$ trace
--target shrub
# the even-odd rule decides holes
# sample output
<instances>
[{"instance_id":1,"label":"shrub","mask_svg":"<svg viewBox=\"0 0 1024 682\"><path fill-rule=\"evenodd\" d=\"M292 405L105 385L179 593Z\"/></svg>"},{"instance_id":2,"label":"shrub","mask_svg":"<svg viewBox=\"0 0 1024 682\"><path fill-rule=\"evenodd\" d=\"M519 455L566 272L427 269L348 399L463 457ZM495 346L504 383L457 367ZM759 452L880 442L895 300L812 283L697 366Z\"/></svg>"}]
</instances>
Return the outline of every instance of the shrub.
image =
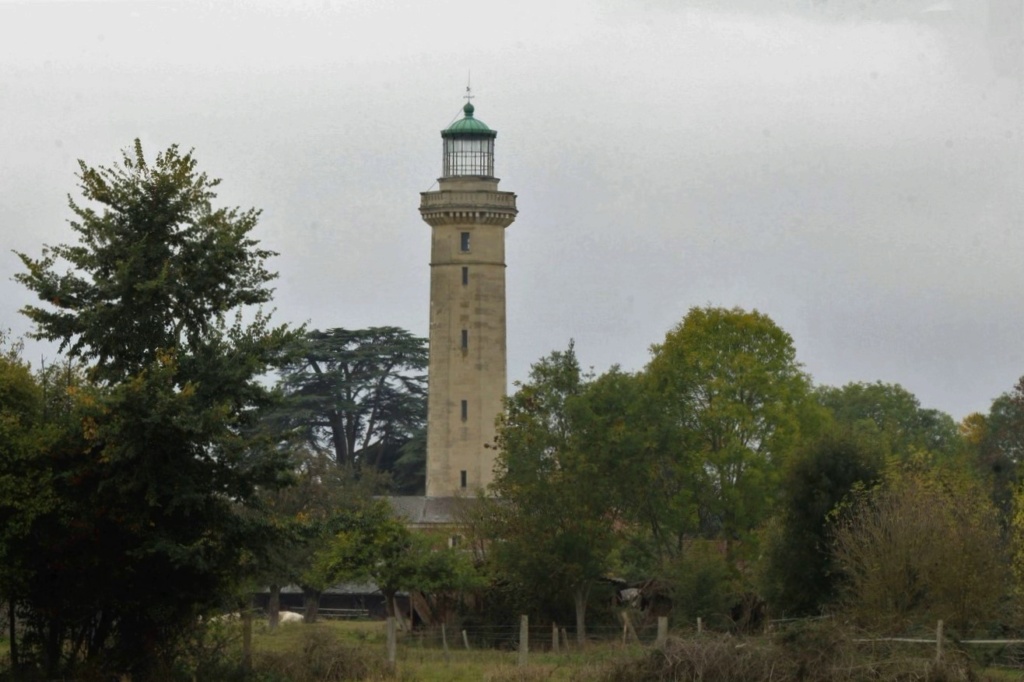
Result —
<instances>
[{"instance_id":1,"label":"shrub","mask_svg":"<svg viewBox=\"0 0 1024 682\"><path fill-rule=\"evenodd\" d=\"M355 648L342 643L329 631L309 628L302 636L301 653L289 652L261 652L253 655L253 672L257 679L269 682L339 682L347 680L380 680L393 678L382 656L364 648Z\"/></svg>"},{"instance_id":2,"label":"shrub","mask_svg":"<svg viewBox=\"0 0 1024 682\"><path fill-rule=\"evenodd\" d=\"M933 663L929 649L908 649L885 643L867 644L855 642L859 633L829 623L802 625L772 638L742 638L723 636L682 639L670 638L663 649L650 651L637 658L610 662L600 669L591 672L588 678L600 682L669 681L691 682L711 680L723 682L951 682L977 679L965 660L954 652L941 664Z\"/></svg>"},{"instance_id":3,"label":"shrub","mask_svg":"<svg viewBox=\"0 0 1024 682\"><path fill-rule=\"evenodd\" d=\"M663 571L672 601L672 616L677 626L684 623L693 624L698 616L716 628L730 627L729 610L739 592L735 572L723 553L714 543L706 541L691 541L681 555L665 565Z\"/></svg>"}]
</instances>

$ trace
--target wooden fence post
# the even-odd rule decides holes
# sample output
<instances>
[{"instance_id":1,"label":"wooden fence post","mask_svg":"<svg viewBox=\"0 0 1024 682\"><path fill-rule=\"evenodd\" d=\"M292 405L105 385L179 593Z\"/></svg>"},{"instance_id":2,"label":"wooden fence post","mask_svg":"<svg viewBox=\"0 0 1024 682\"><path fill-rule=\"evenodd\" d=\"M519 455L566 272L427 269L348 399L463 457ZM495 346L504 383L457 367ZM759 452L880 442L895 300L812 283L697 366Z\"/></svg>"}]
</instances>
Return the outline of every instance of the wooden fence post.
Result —
<instances>
[{"instance_id":1,"label":"wooden fence post","mask_svg":"<svg viewBox=\"0 0 1024 682\"><path fill-rule=\"evenodd\" d=\"M702 619L701 617L697 617L697 634L700 635L702 634Z\"/></svg>"},{"instance_id":2,"label":"wooden fence post","mask_svg":"<svg viewBox=\"0 0 1024 682\"><path fill-rule=\"evenodd\" d=\"M519 649L518 658L518 666L527 666L529 629L527 615L522 615L520 621Z\"/></svg>"},{"instance_id":3,"label":"wooden fence post","mask_svg":"<svg viewBox=\"0 0 1024 682\"><path fill-rule=\"evenodd\" d=\"M446 625L442 622L441 629L444 657L445 662L446 664L450 661L448 645L446 635Z\"/></svg>"},{"instance_id":4,"label":"wooden fence post","mask_svg":"<svg viewBox=\"0 0 1024 682\"><path fill-rule=\"evenodd\" d=\"M559 653L559 633L557 623L552 622L552 653Z\"/></svg>"},{"instance_id":5,"label":"wooden fence post","mask_svg":"<svg viewBox=\"0 0 1024 682\"><path fill-rule=\"evenodd\" d=\"M943 650L943 621L940 619L937 623L936 634L936 663L941 663Z\"/></svg>"},{"instance_id":6,"label":"wooden fence post","mask_svg":"<svg viewBox=\"0 0 1024 682\"><path fill-rule=\"evenodd\" d=\"M387 662L390 668L394 669L396 662L396 618L390 615L387 619Z\"/></svg>"},{"instance_id":7,"label":"wooden fence post","mask_svg":"<svg viewBox=\"0 0 1024 682\"><path fill-rule=\"evenodd\" d=\"M658 616L658 626L656 646L660 648L664 647L667 641L668 627L668 618L665 616Z\"/></svg>"},{"instance_id":8,"label":"wooden fence post","mask_svg":"<svg viewBox=\"0 0 1024 682\"><path fill-rule=\"evenodd\" d=\"M9 597L7 602L8 616L8 625L9 647L10 655L9 659L10 665L10 670L15 671L18 667L18 647L16 609L14 598Z\"/></svg>"},{"instance_id":9,"label":"wooden fence post","mask_svg":"<svg viewBox=\"0 0 1024 682\"><path fill-rule=\"evenodd\" d=\"M570 647L569 640L566 628L562 627L561 630L563 642L565 648L567 652L570 651Z\"/></svg>"},{"instance_id":10,"label":"wooden fence post","mask_svg":"<svg viewBox=\"0 0 1024 682\"><path fill-rule=\"evenodd\" d=\"M467 631L466 630L462 630L462 637L464 644L466 650L470 650L470 646L468 638Z\"/></svg>"}]
</instances>

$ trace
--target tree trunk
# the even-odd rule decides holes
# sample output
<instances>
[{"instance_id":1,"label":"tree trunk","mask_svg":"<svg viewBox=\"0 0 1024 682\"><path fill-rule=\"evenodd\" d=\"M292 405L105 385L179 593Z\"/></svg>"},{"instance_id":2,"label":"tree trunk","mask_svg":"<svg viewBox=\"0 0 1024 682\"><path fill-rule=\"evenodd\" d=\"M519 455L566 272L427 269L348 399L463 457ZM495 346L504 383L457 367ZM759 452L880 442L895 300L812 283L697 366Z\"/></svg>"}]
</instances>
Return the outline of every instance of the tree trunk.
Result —
<instances>
[{"instance_id":1,"label":"tree trunk","mask_svg":"<svg viewBox=\"0 0 1024 682\"><path fill-rule=\"evenodd\" d=\"M385 598L386 614L389 617L397 617L395 599L396 590L382 590Z\"/></svg>"},{"instance_id":2,"label":"tree trunk","mask_svg":"<svg viewBox=\"0 0 1024 682\"><path fill-rule=\"evenodd\" d=\"M48 678L56 678L59 674L60 655L63 641L63 626L59 619L52 617L48 619L43 652L43 657L44 669Z\"/></svg>"},{"instance_id":3,"label":"tree trunk","mask_svg":"<svg viewBox=\"0 0 1024 682\"><path fill-rule=\"evenodd\" d=\"M16 618L15 601L12 596L7 602L8 610L9 644L11 670L14 675L17 675L18 663L18 643L16 629Z\"/></svg>"},{"instance_id":4,"label":"tree trunk","mask_svg":"<svg viewBox=\"0 0 1024 682\"><path fill-rule=\"evenodd\" d=\"M304 589L304 621L307 623L313 623L317 622L319 603L319 599L321 594L320 590Z\"/></svg>"},{"instance_id":5,"label":"tree trunk","mask_svg":"<svg viewBox=\"0 0 1024 682\"><path fill-rule=\"evenodd\" d=\"M397 590L386 590L382 588L385 598L387 616L395 618L398 628L404 631L411 632L411 622L407 624L404 615L397 610L396 597Z\"/></svg>"},{"instance_id":6,"label":"tree trunk","mask_svg":"<svg viewBox=\"0 0 1024 682\"><path fill-rule=\"evenodd\" d=\"M278 627L280 616L280 596L281 586L278 584L271 584L269 588L268 611L269 630L273 631Z\"/></svg>"},{"instance_id":7,"label":"tree trunk","mask_svg":"<svg viewBox=\"0 0 1024 682\"><path fill-rule=\"evenodd\" d=\"M345 428L341 416L336 411L332 411L328 418L330 425L335 455L336 464L343 469L350 469L352 465Z\"/></svg>"},{"instance_id":8,"label":"tree trunk","mask_svg":"<svg viewBox=\"0 0 1024 682\"><path fill-rule=\"evenodd\" d=\"M88 645L87 658L92 660L101 654L106 644L108 635L113 624L109 609L103 609L96 627L94 629Z\"/></svg>"},{"instance_id":9,"label":"tree trunk","mask_svg":"<svg viewBox=\"0 0 1024 682\"><path fill-rule=\"evenodd\" d=\"M578 646L584 646L586 636L585 627L585 618L587 601L589 593L589 583L579 587L575 591L574 596L576 616L576 634Z\"/></svg>"}]
</instances>

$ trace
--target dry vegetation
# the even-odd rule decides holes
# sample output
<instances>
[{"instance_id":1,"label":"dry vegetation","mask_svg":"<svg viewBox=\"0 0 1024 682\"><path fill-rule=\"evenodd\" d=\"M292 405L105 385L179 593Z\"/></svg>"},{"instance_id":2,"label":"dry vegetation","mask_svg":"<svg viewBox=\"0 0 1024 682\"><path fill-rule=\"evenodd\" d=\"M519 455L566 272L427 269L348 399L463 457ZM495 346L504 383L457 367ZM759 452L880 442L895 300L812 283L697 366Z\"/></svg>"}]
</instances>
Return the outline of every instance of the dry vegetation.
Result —
<instances>
[{"instance_id":1,"label":"dry vegetation","mask_svg":"<svg viewBox=\"0 0 1024 682\"><path fill-rule=\"evenodd\" d=\"M836 641L824 649L818 649L809 642L794 646L770 639L739 640L731 637L709 637L698 639L670 639L663 650L653 650L638 660L611 663L591 679L600 682L668 681L763 682L911 682L916 681L947 682L985 679L975 674L966 660L954 655L938 665L921 650L900 650L891 647L866 649L861 645Z\"/></svg>"}]
</instances>

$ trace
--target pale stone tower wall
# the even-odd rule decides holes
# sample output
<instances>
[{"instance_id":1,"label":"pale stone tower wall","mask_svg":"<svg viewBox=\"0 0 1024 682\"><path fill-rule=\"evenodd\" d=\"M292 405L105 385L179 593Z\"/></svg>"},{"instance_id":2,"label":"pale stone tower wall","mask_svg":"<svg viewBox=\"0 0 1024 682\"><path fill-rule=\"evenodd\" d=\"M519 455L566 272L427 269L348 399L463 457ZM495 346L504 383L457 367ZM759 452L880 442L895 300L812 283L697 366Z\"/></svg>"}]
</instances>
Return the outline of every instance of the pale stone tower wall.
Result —
<instances>
[{"instance_id":1,"label":"pale stone tower wall","mask_svg":"<svg viewBox=\"0 0 1024 682\"><path fill-rule=\"evenodd\" d=\"M505 228L513 222L517 213L515 193L498 191L498 179L483 175L450 175L439 179L439 191L421 193L421 217L432 227L430 306L426 496L443 497L470 494L488 485L493 477L495 424L506 390L506 367ZM466 118L472 120L472 106L466 105Z\"/></svg>"}]
</instances>

